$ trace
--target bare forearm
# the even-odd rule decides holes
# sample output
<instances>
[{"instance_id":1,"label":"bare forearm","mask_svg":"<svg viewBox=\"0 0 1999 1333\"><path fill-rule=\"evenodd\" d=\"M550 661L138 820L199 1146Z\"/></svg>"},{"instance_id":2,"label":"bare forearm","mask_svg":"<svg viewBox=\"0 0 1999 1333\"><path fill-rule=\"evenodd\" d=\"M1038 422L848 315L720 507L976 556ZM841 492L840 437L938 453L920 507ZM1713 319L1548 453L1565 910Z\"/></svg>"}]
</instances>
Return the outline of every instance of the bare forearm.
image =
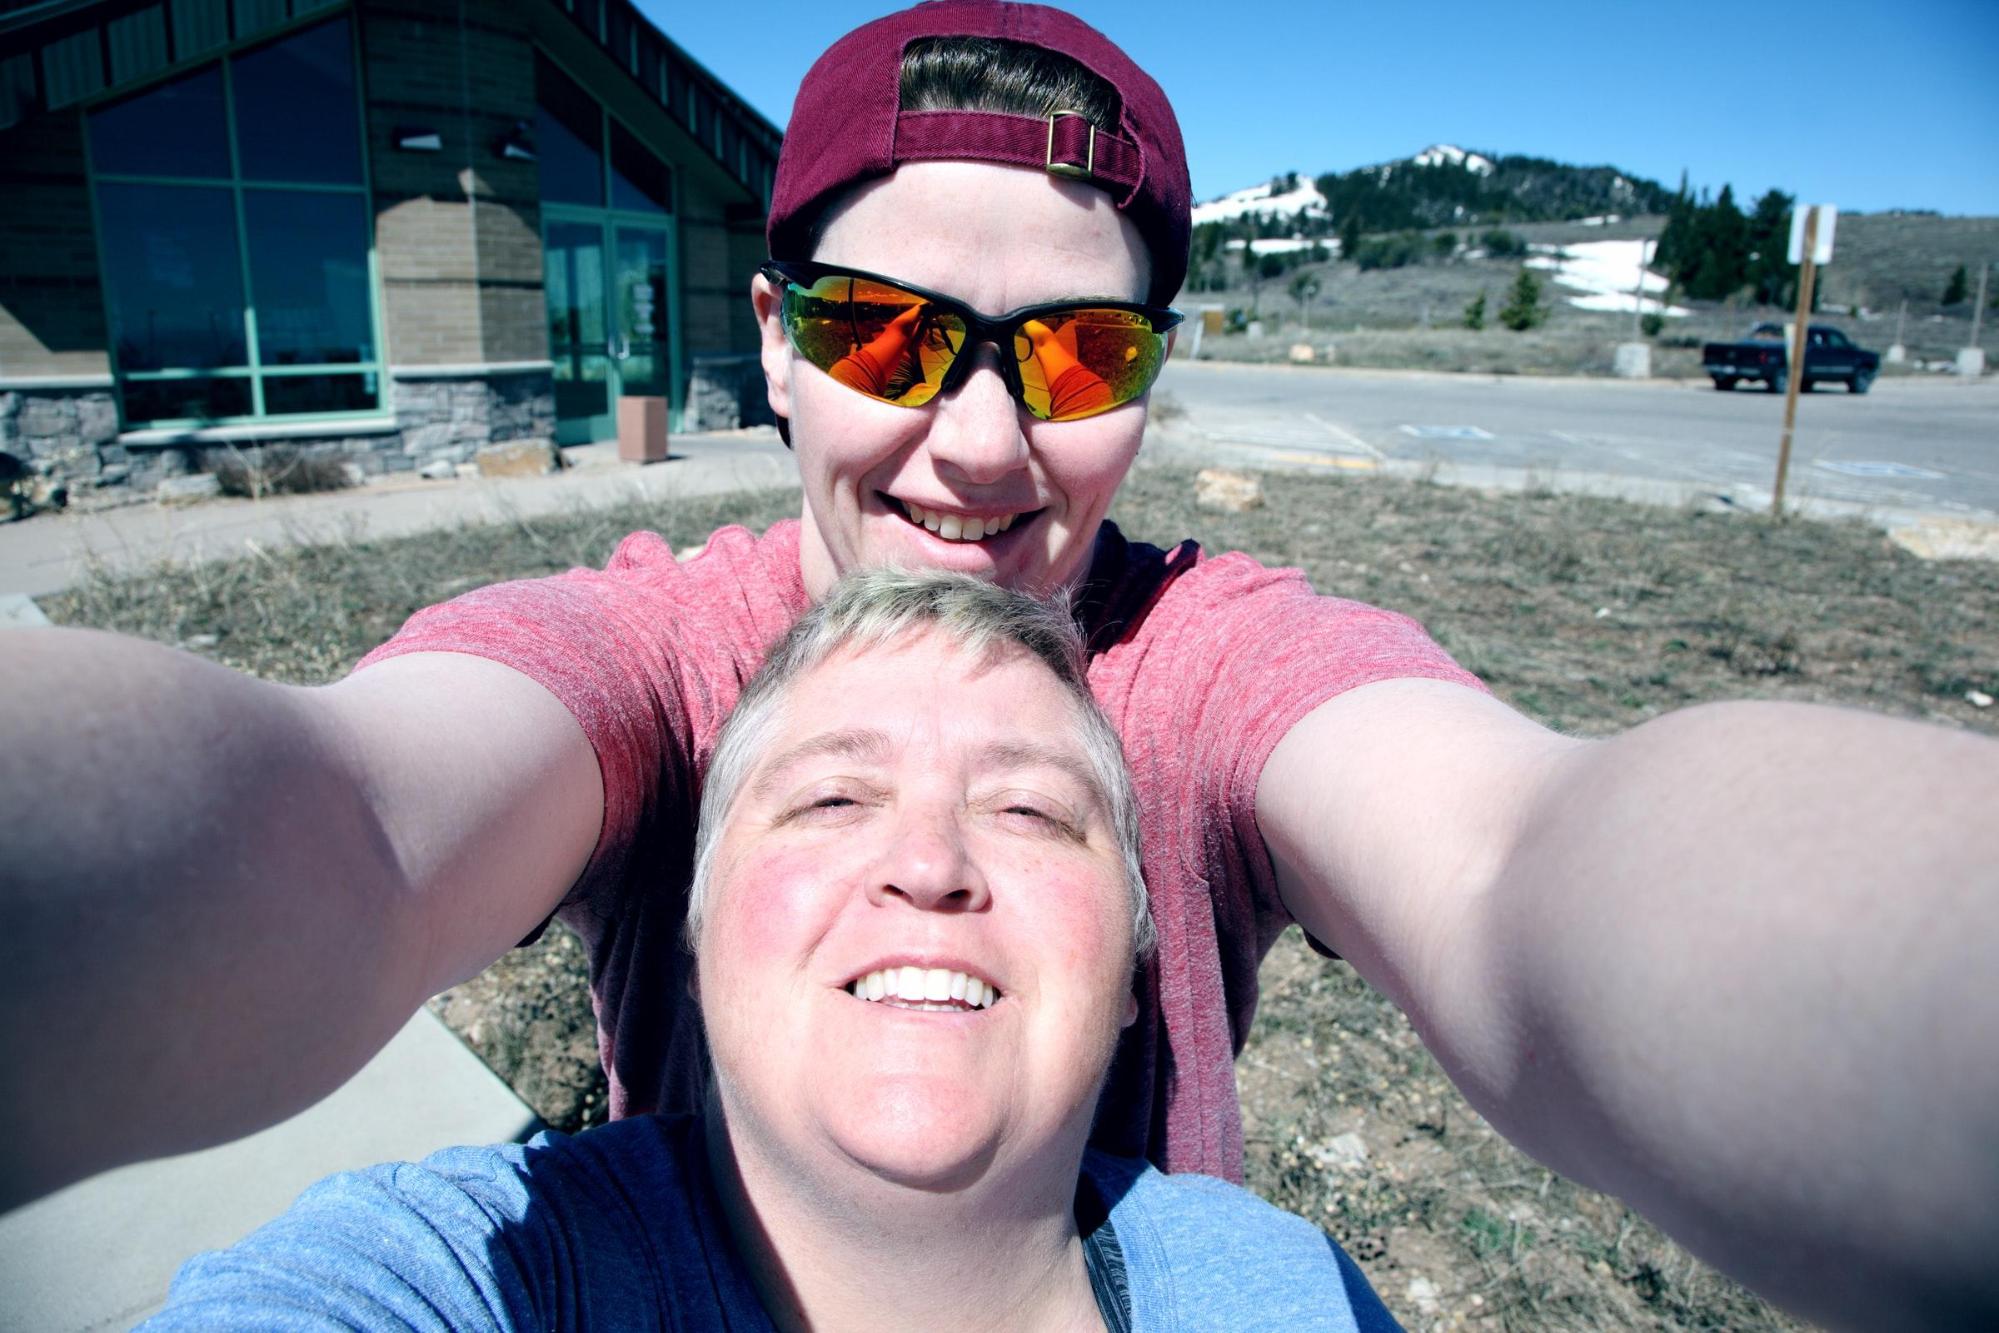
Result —
<instances>
[{"instance_id":1,"label":"bare forearm","mask_svg":"<svg viewBox=\"0 0 1999 1333\"><path fill-rule=\"evenodd\" d=\"M1516 853L1474 911L1456 977L1433 980L1435 1042L1456 1076L1505 1133L1562 1170L1631 1199L1692 1247L1782 1301L1825 1320L1863 1324L1934 1323L1999 1300L1999 1044L1999 989L1991 981L1999 924L1999 743L1865 715L1776 705L1735 705L1690 711L1576 753L1528 814Z\"/></svg>"},{"instance_id":2,"label":"bare forearm","mask_svg":"<svg viewBox=\"0 0 1999 1333\"><path fill-rule=\"evenodd\" d=\"M0 676L6 711L0 809L8 830L0 870L0 1051L11 1089L0 1101L0 1208L116 1162L192 1148L269 1124L330 1090L381 1044L422 999L424 986L408 950L385 946L411 925L396 859L365 801L304 716L300 692L251 680L187 655L108 635L35 630L11 640Z\"/></svg>"}]
</instances>

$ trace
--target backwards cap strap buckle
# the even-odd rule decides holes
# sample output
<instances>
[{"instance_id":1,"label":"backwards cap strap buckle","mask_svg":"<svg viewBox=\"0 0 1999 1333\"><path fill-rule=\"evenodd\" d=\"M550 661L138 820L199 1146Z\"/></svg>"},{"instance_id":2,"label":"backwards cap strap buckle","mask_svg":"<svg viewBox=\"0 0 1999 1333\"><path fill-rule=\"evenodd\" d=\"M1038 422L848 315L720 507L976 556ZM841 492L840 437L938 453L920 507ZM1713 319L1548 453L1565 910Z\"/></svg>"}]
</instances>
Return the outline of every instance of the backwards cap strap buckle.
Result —
<instances>
[{"instance_id":1,"label":"backwards cap strap buckle","mask_svg":"<svg viewBox=\"0 0 1999 1333\"><path fill-rule=\"evenodd\" d=\"M1097 130L1094 124L1084 112L1059 108L1047 116L1048 134L1043 166L1048 173L1069 179L1088 180L1094 178ZM1066 119L1080 120L1087 133L1084 143L1083 161L1080 165L1073 160L1073 150L1064 152L1064 160L1056 160L1056 143L1057 121ZM1074 134L1064 136L1073 140Z\"/></svg>"}]
</instances>

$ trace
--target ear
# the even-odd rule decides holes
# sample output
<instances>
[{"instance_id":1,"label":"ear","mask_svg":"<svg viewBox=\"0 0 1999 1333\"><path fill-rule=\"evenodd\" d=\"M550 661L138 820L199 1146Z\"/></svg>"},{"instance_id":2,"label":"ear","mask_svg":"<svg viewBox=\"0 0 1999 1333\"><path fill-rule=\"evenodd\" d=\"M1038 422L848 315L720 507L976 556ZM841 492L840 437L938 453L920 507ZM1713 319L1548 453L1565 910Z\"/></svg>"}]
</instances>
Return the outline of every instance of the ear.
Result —
<instances>
[{"instance_id":1,"label":"ear","mask_svg":"<svg viewBox=\"0 0 1999 1333\"><path fill-rule=\"evenodd\" d=\"M751 298L760 338L760 360L766 378L767 400L783 431L791 414L789 398L792 352L783 330L780 316L782 293L764 274L758 272L751 281Z\"/></svg>"},{"instance_id":2,"label":"ear","mask_svg":"<svg viewBox=\"0 0 1999 1333\"><path fill-rule=\"evenodd\" d=\"M1120 1028L1129 1028L1135 1023L1138 1016L1138 1001L1135 993L1128 993L1126 1005L1120 1024Z\"/></svg>"}]
</instances>

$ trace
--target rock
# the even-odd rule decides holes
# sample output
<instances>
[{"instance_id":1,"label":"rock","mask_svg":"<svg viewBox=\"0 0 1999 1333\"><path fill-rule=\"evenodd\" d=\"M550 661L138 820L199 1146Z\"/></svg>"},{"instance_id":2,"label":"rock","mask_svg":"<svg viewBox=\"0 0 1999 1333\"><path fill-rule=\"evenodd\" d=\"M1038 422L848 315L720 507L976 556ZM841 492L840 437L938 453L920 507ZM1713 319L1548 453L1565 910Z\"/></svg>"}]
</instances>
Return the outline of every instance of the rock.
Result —
<instances>
[{"instance_id":1,"label":"rock","mask_svg":"<svg viewBox=\"0 0 1999 1333\"><path fill-rule=\"evenodd\" d=\"M455 475L461 479L475 479L481 475L479 465L473 462L460 462L454 465Z\"/></svg>"},{"instance_id":2,"label":"rock","mask_svg":"<svg viewBox=\"0 0 1999 1333\"><path fill-rule=\"evenodd\" d=\"M1316 351L1310 343L1296 343L1289 348L1288 358L1292 363L1307 364L1316 361Z\"/></svg>"},{"instance_id":3,"label":"rock","mask_svg":"<svg viewBox=\"0 0 1999 1333\"><path fill-rule=\"evenodd\" d=\"M1974 559L1999 560L1999 525L1975 520L1944 517L1927 517L1891 529L1888 534L1891 541L1923 559Z\"/></svg>"},{"instance_id":4,"label":"rock","mask_svg":"<svg viewBox=\"0 0 1999 1333\"><path fill-rule=\"evenodd\" d=\"M1618 378L1646 379L1651 377L1651 348L1648 343L1632 342L1617 345L1614 352L1613 373Z\"/></svg>"},{"instance_id":5,"label":"rock","mask_svg":"<svg viewBox=\"0 0 1999 1333\"><path fill-rule=\"evenodd\" d=\"M1264 506L1264 499L1260 482L1255 476L1231 470L1210 468L1202 470L1197 476L1195 501L1199 508L1224 512L1239 513Z\"/></svg>"},{"instance_id":6,"label":"rock","mask_svg":"<svg viewBox=\"0 0 1999 1333\"><path fill-rule=\"evenodd\" d=\"M220 494L220 484L217 476L205 472L161 479L155 491L155 499L164 504L190 503L216 497Z\"/></svg>"},{"instance_id":7,"label":"rock","mask_svg":"<svg viewBox=\"0 0 1999 1333\"><path fill-rule=\"evenodd\" d=\"M418 476L430 480L450 480L456 478L458 465L448 458L439 458L425 464L418 469Z\"/></svg>"},{"instance_id":8,"label":"rock","mask_svg":"<svg viewBox=\"0 0 1999 1333\"><path fill-rule=\"evenodd\" d=\"M1976 689L1966 691L1965 699L1975 707L1983 709L1991 707L1994 703L1994 697Z\"/></svg>"},{"instance_id":9,"label":"rock","mask_svg":"<svg viewBox=\"0 0 1999 1333\"><path fill-rule=\"evenodd\" d=\"M1311 1156L1322 1169L1357 1170L1366 1163L1369 1153L1365 1141L1355 1132L1346 1132L1335 1136L1312 1150Z\"/></svg>"},{"instance_id":10,"label":"rock","mask_svg":"<svg viewBox=\"0 0 1999 1333\"><path fill-rule=\"evenodd\" d=\"M1426 1315L1435 1315L1440 1312L1441 1306L1436 1286L1429 1279L1418 1276L1410 1280L1405 1291L1406 1298L1415 1306L1419 1313Z\"/></svg>"},{"instance_id":11,"label":"rock","mask_svg":"<svg viewBox=\"0 0 1999 1333\"><path fill-rule=\"evenodd\" d=\"M492 445L479 449L475 457L481 475L487 477L527 477L545 475L559 468L559 459L552 442L545 440L521 440Z\"/></svg>"}]
</instances>

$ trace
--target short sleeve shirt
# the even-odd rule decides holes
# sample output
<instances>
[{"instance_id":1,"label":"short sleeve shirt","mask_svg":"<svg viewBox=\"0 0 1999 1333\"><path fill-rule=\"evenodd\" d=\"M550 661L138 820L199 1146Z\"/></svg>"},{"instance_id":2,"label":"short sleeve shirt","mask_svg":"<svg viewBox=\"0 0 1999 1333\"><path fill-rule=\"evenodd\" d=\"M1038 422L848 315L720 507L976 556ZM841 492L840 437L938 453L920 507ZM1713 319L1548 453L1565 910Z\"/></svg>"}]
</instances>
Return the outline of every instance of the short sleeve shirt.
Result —
<instances>
[{"instance_id":1,"label":"short sleeve shirt","mask_svg":"<svg viewBox=\"0 0 1999 1333\"><path fill-rule=\"evenodd\" d=\"M1138 978L1140 1017L1124 1034L1097 1122L1094 1146L1174 1170L1241 1179L1242 1137L1233 1066L1255 1012L1258 963L1289 920L1255 819L1256 784L1275 744L1314 707L1350 689L1390 678L1430 678L1483 688L1406 616L1314 592L1299 570L1265 567L1242 554L1208 555L1190 540L1168 550L1130 541L1106 523L1074 608L1088 639L1091 689L1121 736L1140 801L1144 872L1160 945ZM698 1110L704 1065L698 1019L686 999L691 961L681 939L700 791L718 731L767 649L810 604L798 571L799 524L787 520L761 536L727 527L684 562L651 532L628 536L604 569L495 585L420 612L361 665L412 652L460 652L492 659L534 678L570 708L594 747L604 783L604 824L592 859L560 910L588 947L601 1057L610 1081L610 1115Z\"/></svg>"}]
</instances>

